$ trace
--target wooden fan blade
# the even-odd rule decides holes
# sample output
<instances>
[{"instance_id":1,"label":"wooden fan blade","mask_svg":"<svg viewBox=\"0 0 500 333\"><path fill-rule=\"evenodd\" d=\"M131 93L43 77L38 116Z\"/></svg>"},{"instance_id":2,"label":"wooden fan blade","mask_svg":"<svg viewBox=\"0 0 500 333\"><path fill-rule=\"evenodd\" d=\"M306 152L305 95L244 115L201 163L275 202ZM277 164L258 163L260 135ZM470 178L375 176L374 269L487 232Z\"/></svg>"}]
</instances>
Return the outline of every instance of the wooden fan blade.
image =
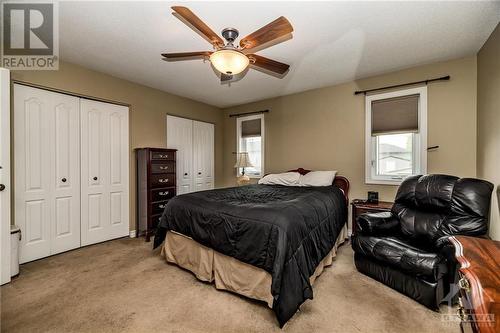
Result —
<instances>
[{"instance_id":1,"label":"wooden fan blade","mask_svg":"<svg viewBox=\"0 0 500 333\"><path fill-rule=\"evenodd\" d=\"M172 6L171 8L188 23L197 30L204 36L206 37L209 42L213 45L224 46L224 41L209 27L198 17L190 10L186 7L180 6Z\"/></svg>"},{"instance_id":2,"label":"wooden fan blade","mask_svg":"<svg viewBox=\"0 0 500 333\"><path fill-rule=\"evenodd\" d=\"M277 19L240 40L240 46L245 49L250 49L269 42L289 34L293 32L293 28L290 23L285 17L282 16Z\"/></svg>"},{"instance_id":3,"label":"wooden fan blade","mask_svg":"<svg viewBox=\"0 0 500 333\"><path fill-rule=\"evenodd\" d=\"M162 53L161 55L168 60L171 59L187 58L200 57L209 57L213 53L209 51L200 51L198 52L192 52L172 53Z\"/></svg>"},{"instance_id":4,"label":"wooden fan blade","mask_svg":"<svg viewBox=\"0 0 500 333\"><path fill-rule=\"evenodd\" d=\"M254 54L253 54L248 55L248 56L252 65L263 69L269 71L282 75L287 72L290 66L286 64L267 58Z\"/></svg>"}]
</instances>

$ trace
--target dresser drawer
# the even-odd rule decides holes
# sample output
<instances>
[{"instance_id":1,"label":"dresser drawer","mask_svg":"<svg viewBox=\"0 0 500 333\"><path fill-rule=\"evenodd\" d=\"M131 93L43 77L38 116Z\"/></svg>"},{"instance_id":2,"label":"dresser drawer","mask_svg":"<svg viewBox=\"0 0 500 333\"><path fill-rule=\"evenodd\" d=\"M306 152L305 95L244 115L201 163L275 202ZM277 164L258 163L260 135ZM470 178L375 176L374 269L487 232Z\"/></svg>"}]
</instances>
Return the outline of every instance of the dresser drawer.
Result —
<instances>
[{"instance_id":1,"label":"dresser drawer","mask_svg":"<svg viewBox=\"0 0 500 333\"><path fill-rule=\"evenodd\" d=\"M175 174L152 174L150 178L150 183L152 188L169 187L175 186L176 181L175 178Z\"/></svg>"},{"instance_id":2,"label":"dresser drawer","mask_svg":"<svg viewBox=\"0 0 500 333\"><path fill-rule=\"evenodd\" d=\"M175 159L175 152L154 151L152 151L150 152L151 160L167 160L174 161Z\"/></svg>"},{"instance_id":3,"label":"dresser drawer","mask_svg":"<svg viewBox=\"0 0 500 333\"><path fill-rule=\"evenodd\" d=\"M151 200L152 202L163 201L172 198L176 193L176 189L174 188L165 188L167 189L163 189L153 190L151 192Z\"/></svg>"},{"instance_id":4,"label":"dresser drawer","mask_svg":"<svg viewBox=\"0 0 500 333\"><path fill-rule=\"evenodd\" d=\"M164 161L166 162L153 161L151 165L151 173L155 174L164 173L174 173L175 171L175 162L173 161Z\"/></svg>"},{"instance_id":5,"label":"dresser drawer","mask_svg":"<svg viewBox=\"0 0 500 333\"><path fill-rule=\"evenodd\" d=\"M151 204L151 207L152 215L160 214L160 216L163 212L168 202L168 199L167 201L157 202Z\"/></svg>"}]
</instances>

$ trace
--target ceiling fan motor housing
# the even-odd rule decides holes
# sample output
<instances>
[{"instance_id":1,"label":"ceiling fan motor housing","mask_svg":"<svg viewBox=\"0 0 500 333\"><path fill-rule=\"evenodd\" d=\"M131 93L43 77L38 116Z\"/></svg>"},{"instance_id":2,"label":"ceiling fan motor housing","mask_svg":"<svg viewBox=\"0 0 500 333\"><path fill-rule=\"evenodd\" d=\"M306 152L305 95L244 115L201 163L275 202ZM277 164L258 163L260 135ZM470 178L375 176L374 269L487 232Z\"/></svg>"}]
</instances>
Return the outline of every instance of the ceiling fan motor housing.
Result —
<instances>
[{"instance_id":1,"label":"ceiling fan motor housing","mask_svg":"<svg viewBox=\"0 0 500 333\"><path fill-rule=\"evenodd\" d=\"M221 33L224 38L230 43L234 42L239 35L239 31L237 29L233 28L224 28Z\"/></svg>"}]
</instances>

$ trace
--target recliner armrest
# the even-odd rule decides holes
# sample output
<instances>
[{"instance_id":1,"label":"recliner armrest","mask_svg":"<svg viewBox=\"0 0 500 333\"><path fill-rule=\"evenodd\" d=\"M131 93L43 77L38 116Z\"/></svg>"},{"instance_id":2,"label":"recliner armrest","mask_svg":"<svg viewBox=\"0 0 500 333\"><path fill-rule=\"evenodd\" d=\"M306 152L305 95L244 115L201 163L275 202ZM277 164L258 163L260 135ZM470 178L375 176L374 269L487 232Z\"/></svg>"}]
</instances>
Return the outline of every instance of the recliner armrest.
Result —
<instances>
[{"instance_id":1,"label":"recliner armrest","mask_svg":"<svg viewBox=\"0 0 500 333\"><path fill-rule=\"evenodd\" d=\"M397 217L390 212L381 212L377 213L366 213L361 215L357 217L356 222L356 232L359 232L363 234L382 234L394 229L399 225L399 221Z\"/></svg>"},{"instance_id":2,"label":"recliner armrest","mask_svg":"<svg viewBox=\"0 0 500 333\"><path fill-rule=\"evenodd\" d=\"M435 248L437 252L443 251L444 250L448 247L455 248L453 244L451 243L450 238L453 235L446 235L438 238L434 243ZM489 236L485 234L485 235L474 236L477 238L482 238L489 239Z\"/></svg>"}]
</instances>

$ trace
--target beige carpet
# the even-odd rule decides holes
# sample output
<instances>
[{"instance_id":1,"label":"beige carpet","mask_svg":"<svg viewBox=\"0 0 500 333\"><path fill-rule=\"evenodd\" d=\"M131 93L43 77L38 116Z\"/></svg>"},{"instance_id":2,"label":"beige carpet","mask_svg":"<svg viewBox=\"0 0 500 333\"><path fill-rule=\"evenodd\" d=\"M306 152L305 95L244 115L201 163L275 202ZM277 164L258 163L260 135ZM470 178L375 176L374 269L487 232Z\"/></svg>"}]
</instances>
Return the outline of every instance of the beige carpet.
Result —
<instances>
[{"instance_id":1,"label":"beige carpet","mask_svg":"<svg viewBox=\"0 0 500 333\"><path fill-rule=\"evenodd\" d=\"M146 243L141 239L129 239L125 238L80 249L30 263L21 266L21 275L11 283L1 288L1 327L3 332L280 332L273 313L265 304L227 292L216 290L213 285L200 282L189 272L164 262L157 252L151 252L151 243ZM315 299L302 305L301 310L287 323L282 332L459 332L458 323L441 321L443 316L424 307L377 282L357 272L353 263L353 254L349 244L341 247L333 266L327 269L316 282L314 290ZM453 311L444 306L443 311Z\"/></svg>"}]
</instances>

